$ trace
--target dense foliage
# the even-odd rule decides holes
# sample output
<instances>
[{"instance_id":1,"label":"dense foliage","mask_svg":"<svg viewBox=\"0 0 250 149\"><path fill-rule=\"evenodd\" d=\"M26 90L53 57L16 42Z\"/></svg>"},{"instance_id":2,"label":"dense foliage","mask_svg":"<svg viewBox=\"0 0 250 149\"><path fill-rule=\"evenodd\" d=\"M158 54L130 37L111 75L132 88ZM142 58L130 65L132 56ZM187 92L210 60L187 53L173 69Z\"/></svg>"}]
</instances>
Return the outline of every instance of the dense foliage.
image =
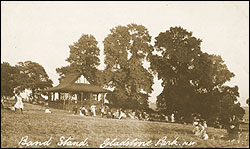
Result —
<instances>
[{"instance_id":1,"label":"dense foliage","mask_svg":"<svg viewBox=\"0 0 250 149\"><path fill-rule=\"evenodd\" d=\"M20 62L14 67L17 67L19 69L19 73L18 82L20 82L20 86L19 88L23 89L27 89L32 91L32 100L37 100L37 98L39 98L42 93L42 90L52 86L53 83L51 79L50 80L43 66L35 62L30 61L26 61L24 62Z\"/></svg>"},{"instance_id":2,"label":"dense foliage","mask_svg":"<svg viewBox=\"0 0 250 149\"><path fill-rule=\"evenodd\" d=\"M26 61L24 62L19 62L17 65L13 66L9 65L9 63L5 62L4 61L1 65L1 96L10 97L14 96L15 94L23 92L25 89L33 91L32 92L31 98L30 100L39 98L42 94L42 90L52 86L52 82L49 78L44 68L39 64L35 62L30 61Z\"/></svg>"},{"instance_id":3,"label":"dense foliage","mask_svg":"<svg viewBox=\"0 0 250 149\"><path fill-rule=\"evenodd\" d=\"M97 46L98 42L96 40L94 36L90 35L83 34L78 41L69 46L70 50L70 54L66 61L70 63L68 66L61 67L56 69L57 72L63 79L67 74L72 73L82 73L88 80L89 81L94 84L97 84L96 75L99 71L97 67L100 63L99 57L98 57L100 53L100 49Z\"/></svg>"},{"instance_id":4,"label":"dense foliage","mask_svg":"<svg viewBox=\"0 0 250 149\"><path fill-rule=\"evenodd\" d=\"M142 25L130 24L126 26L117 26L111 29L110 32L103 41L104 49L104 59L105 67L103 71L96 68L100 65L100 50L97 46L98 43L94 36L83 34L78 41L69 46L70 54L66 60L70 64L56 69L62 80L67 74L74 73L82 73L88 80L92 84L109 87L114 90L105 96L109 101L111 106L116 108L131 109L148 109L148 97L152 91L153 79L153 75L157 75L162 81L163 90L157 98L157 104L158 110L166 115L170 115L174 113L177 121L191 122L193 113L207 120L212 126L217 120L220 124L227 125L234 114L239 119L243 118L244 112L238 101L239 96L238 85L231 87L224 84L236 75L228 69L221 56L206 53L201 50L201 39L194 37L192 33L180 27L171 27L170 29L160 33L155 39L155 45L151 46L151 37L147 29ZM43 67L37 63L29 61L20 62L15 67L6 62L1 63L1 97L13 96L15 92L21 92L25 89L31 90L33 99L35 98L35 94L46 88L51 87L52 83ZM145 63L150 63L150 67L146 67ZM249 98L246 102L249 104Z\"/></svg>"},{"instance_id":5,"label":"dense foliage","mask_svg":"<svg viewBox=\"0 0 250 149\"><path fill-rule=\"evenodd\" d=\"M193 113L199 114L211 123L212 123L217 119L221 123L226 125L232 115L236 115L238 118L242 118L244 111L237 102L237 97L239 97L238 86L232 87L224 85L225 82L230 80L235 75L229 71L221 57L222 56L212 55L202 52L200 46L201 40L194 37L191 33L180 27L171 27L170 30L161 33L156 37L155 48L160 54L151 56L151 69L155 71L158 75L158 78L163 80L162 85L164 88L161 94L157 98L157 105L160 110L166 114L176 113L175 114L178 120L189 122L192 120L191 117Z\"/></svg>"},{"instance_id":6,"label":"dense foliage","mask_svg":"<svg viewBox=\"0 0 250 149\"><path fill-rule=\"evenodd\" d=\"M1 97L12 97L14 94L14 90L18 85L19 87L19 84L16 79L18 75L18 69L16 67L12 66L7 62L3 62L1 65Z\"/></svg>"},{"instance_id":7,"label":"dense foliage","mask_svg":"<svg viewBox=\"0 0 250 149\"><path fill-rule=\"evenodd\" d=\"M104 73L105 78L103 83L115 89L112 93L108 94L107 97L111 102L111 104L115 107L135 109L138 108L145 108L149 105L147 101L149 95L152 91L153 77L151 73L147 69L143 67L143 63L146 61L148 56L152 53L153 49L150 44L151 40L151 36L149 35L148 30L143 26L134 24L130 24L126 26L118 26L110 30L111 33L103 40L104 45L105 61L106 67L103 73Z\"/></svg>"}]
</instances>

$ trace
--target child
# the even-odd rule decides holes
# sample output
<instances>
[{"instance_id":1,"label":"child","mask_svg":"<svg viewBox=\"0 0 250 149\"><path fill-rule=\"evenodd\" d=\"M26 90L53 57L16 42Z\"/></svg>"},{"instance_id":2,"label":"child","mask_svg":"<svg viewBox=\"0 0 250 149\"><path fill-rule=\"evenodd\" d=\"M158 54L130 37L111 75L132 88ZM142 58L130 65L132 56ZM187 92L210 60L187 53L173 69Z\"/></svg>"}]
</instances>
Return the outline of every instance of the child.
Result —
<instances>
[{"instance_id":1,"label":"child","mask_svg":"<svg viewBox=\"0 0 250 149\"><path fill-rule=\"evenodd\" d=\"M22 97L21 99L19 92L16 96L15 94L15 97L17 100L16 104L14 106L15 110L18 109L20 109L22 114L23 114L23 106Z\"/></svg>"}]
</instances>

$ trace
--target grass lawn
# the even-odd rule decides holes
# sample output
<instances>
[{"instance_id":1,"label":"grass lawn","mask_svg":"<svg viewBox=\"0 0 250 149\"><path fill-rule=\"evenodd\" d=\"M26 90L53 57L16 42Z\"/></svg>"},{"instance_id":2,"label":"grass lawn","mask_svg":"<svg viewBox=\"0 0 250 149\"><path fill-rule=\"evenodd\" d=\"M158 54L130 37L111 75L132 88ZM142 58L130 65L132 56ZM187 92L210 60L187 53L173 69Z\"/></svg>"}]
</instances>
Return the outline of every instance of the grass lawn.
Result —
<instances>
[{"instance_id":1,"label":"grass lawn","mask_svg":"<svg viewBox=\"0 0 250 149\"><path fill-rule=\"evenodd\" d=\"M72 137L71 142L75 141L79 142L83 141L87 142L88 146L80 146L81 148L88 147L98 147L106 141L110 137L111 141L117 138L114 142L131 141L137 139L137 142L150 142L144 147L169 147L173 148L178 147L214 147L228 147L232 148L247 147L249 146L249 132L243 132L241 136L240 142L229 142L221 138L222 135L226 136L226 131L222 129L208 128L207 132L210 138L205 141L197 137L192 134L192 125L187 125L171 123L156 122L132 120L122 120L93 117L82 117L78 115L73 115L67 111L51 109L52 113L48 114L44 113L44 109L40 111L40 106L26 103L24 105L24 114L22 114L18 111L15 113L8 110L1 110L1 148L5 148L28 147L19 143L23 137L28 136L28 141L36 142L37 141L43 142L48 140L52 137L49 146L27 146L30 147L38 147L42 148L47 147L79 147L77 146L68 146L70 145L60 146L56 144L61 142L60 138L65 142L66 138ZM155 146L155 144L166 135L165 144L163 142L165 141L159 141L163 144ZM196 143L189 146L181 144L184 142L189 142L192 141ZM107 145L106 147L139 147L137 146L111 146ZM167 140L169 143L174 142L175 139L180 145L172 144L166 144ZM60 137L65 136L64 140Z\"/></svg>"}]
</instances>

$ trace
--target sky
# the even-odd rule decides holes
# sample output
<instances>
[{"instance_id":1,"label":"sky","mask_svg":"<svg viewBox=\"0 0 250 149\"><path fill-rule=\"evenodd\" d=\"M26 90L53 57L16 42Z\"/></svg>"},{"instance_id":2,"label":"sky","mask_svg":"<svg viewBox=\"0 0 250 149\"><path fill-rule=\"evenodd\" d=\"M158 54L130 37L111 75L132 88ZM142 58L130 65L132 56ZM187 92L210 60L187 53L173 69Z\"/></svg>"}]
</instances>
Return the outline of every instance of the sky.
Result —
<instances>
[{"instance_id":1,"label":"sky","mask_svg":"<svg viewBox=\"0 0 250 149\"><path fill-rule=\"evenodd\" d=\"M68 65L65 60L69 55L69 47L80 38L82 34L92 34L98 42L98 46L102 52L100 58L102 65L98 68L103 69L103 39L110 33L110 29L120 25L125 26L132 23L145 26L152 37L152 44L160 33L170 29L170 27L180 26L194 33L192 35L203 40L201 45L202 51L212 54L221 55L229 70L235 74L235 77L225 84L232 86L238 85L240 95L239 100L242 106L246 106L246 99L249 98L249 2L223 1L217 2L213 1L193 2L152 1L101 1L86 1L76 2L62 1L52 2L48 1L42 2L34 2L26 1L25 2L11 1L1 2L1 62L8 62L13 66L20 62L30 60L41 64L45 69L50 78L54 82L53 86L58 85L58 80L59 76L56 72L56 68ZM161 81L154 77L153 92L150 97L150 101L155 102L157 96L162 92Z\"/></svg>"}]
</instances>

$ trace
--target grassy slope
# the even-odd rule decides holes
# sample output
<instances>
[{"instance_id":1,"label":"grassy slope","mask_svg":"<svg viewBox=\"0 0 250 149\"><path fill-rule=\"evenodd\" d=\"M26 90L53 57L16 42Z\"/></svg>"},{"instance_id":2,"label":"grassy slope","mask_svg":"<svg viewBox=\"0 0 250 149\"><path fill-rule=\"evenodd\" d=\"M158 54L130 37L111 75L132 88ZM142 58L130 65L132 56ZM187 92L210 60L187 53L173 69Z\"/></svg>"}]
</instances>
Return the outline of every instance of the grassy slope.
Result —
<instances>
[{"instance_id":1,"label":"grassy slope","mask_svg":"<svg viewBox=\"0 0 250 149\"><path fill-rule=\"evenodd\" d=\"M99 145L103 143L106 138L112 138L110 139L118 138L118 141L123 141L129 138L132 140L136 138L140 139L142 141L147 141L152 140L154 144L162 137L167 136L168 140L173 140L178 137L178 142L191 141L197 142L197 145L191 147L245 147L249 146L249 132L244 132L240 143L230 143L225 140L220 139L220 135L226 135L226 131L220 129L208 128L207 132L209 133L210 139L206 141L194 136L191 132L193 126L189 125L143 121L133 120L122 120L88 117L82 117L77 115L73 115L65 111L52 109L52 114L48 114L44 113L44 110L40 110L40 107L35 105L25 104L24 114L14 113L10 111L1 110L1 147L23 147L18 145L18 143L23 136L29 136L29 140L36 141L45 141L52 137L53 139L49 147L58 147L56 144L61 136L65 136L67 138L70 136L74 137L76 141L81 141L88 137L88 147L99 147ZM177 147L175 146L161 146L164 147ZM177 146L180 147L188 147L186 146Z\"/></svg>"}]
</instances>

